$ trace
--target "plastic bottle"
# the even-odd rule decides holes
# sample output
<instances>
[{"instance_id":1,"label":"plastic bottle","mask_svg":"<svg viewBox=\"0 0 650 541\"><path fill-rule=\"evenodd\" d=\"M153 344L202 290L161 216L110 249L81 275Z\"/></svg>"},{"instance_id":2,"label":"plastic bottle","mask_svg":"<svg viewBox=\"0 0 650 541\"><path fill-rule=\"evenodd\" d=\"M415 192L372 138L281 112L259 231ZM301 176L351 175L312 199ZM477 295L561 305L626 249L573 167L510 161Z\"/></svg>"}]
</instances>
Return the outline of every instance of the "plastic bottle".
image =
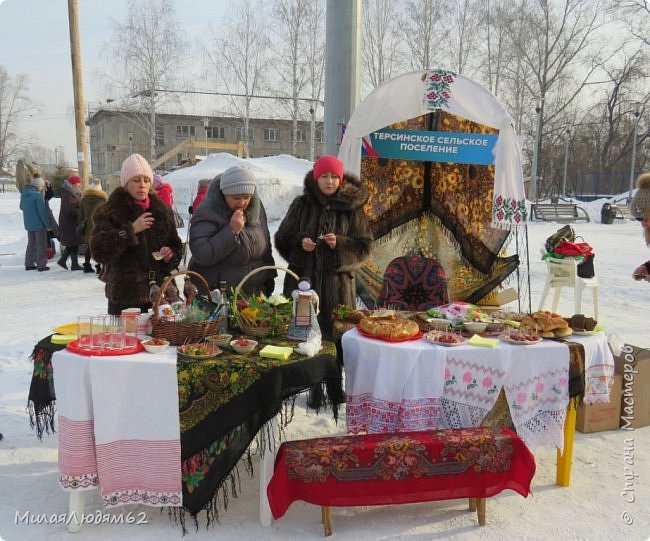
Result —
<instances>
[{"instance_id":1,"label":"plastic bottle","mask_svg":"<svg viewBox=\"0 0 650 541\"><path fill-rule=\"evenodd\" d=\"M219 288L221 293L222 301L222 308L220 312L220 317L222 318L220 326L220 334L228 334L229 326L229 320L230 304L228 295L227 290L227 285L226 281L219 281Z\"/></svg>"}]
</instances>

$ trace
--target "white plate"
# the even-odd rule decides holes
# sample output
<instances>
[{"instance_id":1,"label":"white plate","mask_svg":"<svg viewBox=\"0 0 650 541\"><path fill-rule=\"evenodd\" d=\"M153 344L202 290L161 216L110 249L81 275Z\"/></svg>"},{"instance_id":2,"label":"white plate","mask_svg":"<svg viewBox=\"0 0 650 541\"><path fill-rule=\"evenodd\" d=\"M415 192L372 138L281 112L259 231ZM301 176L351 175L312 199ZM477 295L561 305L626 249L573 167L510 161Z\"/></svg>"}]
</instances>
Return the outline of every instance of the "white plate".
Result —
<instances>
[{"instance_id":1,"label":"white plate","mask_svg":"<svg viewBox=\"0 0 650 541\"><path fill-rule=\"evenodd\" d=\"M442 342L437 339L439 334L444 334L444 331L430 331L424 335L425 340L430 343L436 345L447 347L452 347L462 345L467 341L463 339L457 342Z\"/></svg>"},{"instance_id":2,"label":"white plate","mask_svg":"<svg viewBox=\"0 0 650 541\"><path fill-rule=\"evenodd\" d=\"M505 335L500 335L499 338L500 339L505 342L510 344L517 345L534 345L539 343L542 342L542 338L538 338L534 341L530 341L526 340L527 341L514 340L511 338Z\"/></svg>"}]
</instances>

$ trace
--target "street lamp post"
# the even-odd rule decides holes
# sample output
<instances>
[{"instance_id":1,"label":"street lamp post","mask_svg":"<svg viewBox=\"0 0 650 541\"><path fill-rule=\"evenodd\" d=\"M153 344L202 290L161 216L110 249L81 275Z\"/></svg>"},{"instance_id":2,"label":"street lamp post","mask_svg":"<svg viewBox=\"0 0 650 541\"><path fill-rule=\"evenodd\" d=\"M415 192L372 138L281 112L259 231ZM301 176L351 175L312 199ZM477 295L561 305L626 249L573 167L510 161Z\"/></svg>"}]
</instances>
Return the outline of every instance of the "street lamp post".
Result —
<instances>
[{"instance_id":1,"label":"street lamp post","mask_svg":"<svg viewBox=\"0 0 650 541\"><path fill-rule=\"evenodd\" d=\"M535 110L536 114L536 128L535 143L533 151L531 174L531 187L529 195L530 200L537 201L537 179L538 159L540 140L541 118L542 100L538 100Z\"/></svg>"},{"instance_id":2,"label":"street lamp post","mask_svg":"<svg viewBox=\"0 0 650 541\"><path fill-rule=\"evenodd\" d=\"M209 126L209 119L205 118L204 120L203 118L203 123L205 138L205 156L207 159L208 153L207 141L208 137L208 132L207 130Z\"/></svg>"},{"instance_id":3,"label":"street lamp post","mask_svg":"<svg viewBox=\"0 0 650 541\"><path fill-rule=\"evenodd\" d=\"M566 185L567 177L568 163L569 143L571 131L570 128L566 128L565 149L564 166L563 179L562 196L566 198Z\"/></svg>"},{"instance_id":4,"label":"street lamp post","mask_svg":"<svg viewBox=\"0 0 650 541\"><path fill-rule=\"evenodd\" d=\"M640 113L638 109L633 112L635 117L634 121L633 130L633 137L632 156L631 163L630 182L629 186L628 203L632 198L632 191L634 186L635 174L636 151L637 141L638 124L639 120Z\"/></svg>"}]
</instances>

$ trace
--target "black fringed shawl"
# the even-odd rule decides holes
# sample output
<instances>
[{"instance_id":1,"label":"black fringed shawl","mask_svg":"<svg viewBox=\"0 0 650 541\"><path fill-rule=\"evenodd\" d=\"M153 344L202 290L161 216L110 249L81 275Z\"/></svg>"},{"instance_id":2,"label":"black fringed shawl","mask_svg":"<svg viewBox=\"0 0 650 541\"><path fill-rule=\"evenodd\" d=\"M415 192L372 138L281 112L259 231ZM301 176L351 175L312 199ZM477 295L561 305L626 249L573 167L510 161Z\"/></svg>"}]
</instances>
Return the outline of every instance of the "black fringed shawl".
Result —
<instances>
[{"instance_id":1,"label":"black fringed shawl","mask_svg":"<svg viewBox=\"0 0 650 541\"><path fill-rule=\"evenodd\" d=\"M37 436L41 441L44 433L50 434L55 432L55 394L51 361L54 352L63 349L66 345L51 344L51 334L38 342L34 348L30 357L34 365L28 398L27 410L30 418L30 426L36 430Z\"/></svg>"},{"instance_id":2,"label":"black fringed shawl","mask_svg":"<svg viewBox=\"0 0 650 541\"><path fill-rule=\"evenodd\" d=\"M177 362L182 472L183 508L168 508L170 516L185 528L186 511L190 513L198 527L197 514L204 509L207 515L207 525L218 520L219 511L227 508L229 497L238 497L240 480L237 464L245 455L244 466L248 474L253 475L252 455L258 452L262 454L270 447L281 442L284 430L293 418L296 395L316 386L315 400L309 404L317 410L329 406L332 410L334 419L338 421L338 405L345 401L342 385L340 353L332 342L324 342L322 351L313 358L295 355L286 361L241 356L227 351L215 359ZM31 358L35 364L28 400L31 427L36 429L38 438L54 432L55 398L51 355L66 346L51 344L49 335L35 346ZM295 342L272 339L274 345L295 345ZM261 338L260 349L267 342ZM272 420L279 414L278 423Z\"/></svg>"}]
</instances>

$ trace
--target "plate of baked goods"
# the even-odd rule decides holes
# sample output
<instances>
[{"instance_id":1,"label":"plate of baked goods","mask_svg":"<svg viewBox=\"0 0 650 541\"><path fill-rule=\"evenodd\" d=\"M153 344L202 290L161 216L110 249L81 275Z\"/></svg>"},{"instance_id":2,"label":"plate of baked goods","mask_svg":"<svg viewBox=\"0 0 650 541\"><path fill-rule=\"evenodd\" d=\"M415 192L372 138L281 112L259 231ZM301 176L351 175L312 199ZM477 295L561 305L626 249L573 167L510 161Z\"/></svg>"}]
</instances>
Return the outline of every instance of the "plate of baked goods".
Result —
<instances>
[{"instance_id":1,"label":"plate of baked goods","mask_svg":"<svg viewBox=\"0 0 650 541\"><path fill-rule=\"evenodd\" d=\"M542 338L536 335L523 332L512 332L499 335L499 339L507 343L515 345L534 345L540 343L542 340Z\"/></svg>"},{"instance_id":2,"label":"plate of baked goods","mask_svg":"<svg viewBox=\"0 0 650 541\"><path fill-rule=\"evenodd\" d=\"M573 329L573 334L576 335L587 335L585 336L597 334L603 331L604 330L604 326L600 325L596 325L593 329L594 330Z\"/></svg>"},{"instance_id":3,"label":"plate of baked goods","mask_svg":"<svg viewBox=\"0 0 650 541\"><path fill-rule=\"evenodd\" d=\"M393 315L387 314L380 317L369 317L361 320L357 326L358 331L364 336L391 342L399 342L411 340L416 340L422 337L423 333L417 323L412 320L400 318Z\"/></svg>"},{"instance_id":4,"label":"plate of baked goods","mask_svg":"<svg viewBox=\"0 0 650 541\"><path fill-rule=\"evenodd\" d=\"M458 346L464 344L467 340L460 335L455 333L442 331L429 331L424 335L424 339L428 342L432 344L437 345L448 347Z\"/></svg>"}]
</instances>

